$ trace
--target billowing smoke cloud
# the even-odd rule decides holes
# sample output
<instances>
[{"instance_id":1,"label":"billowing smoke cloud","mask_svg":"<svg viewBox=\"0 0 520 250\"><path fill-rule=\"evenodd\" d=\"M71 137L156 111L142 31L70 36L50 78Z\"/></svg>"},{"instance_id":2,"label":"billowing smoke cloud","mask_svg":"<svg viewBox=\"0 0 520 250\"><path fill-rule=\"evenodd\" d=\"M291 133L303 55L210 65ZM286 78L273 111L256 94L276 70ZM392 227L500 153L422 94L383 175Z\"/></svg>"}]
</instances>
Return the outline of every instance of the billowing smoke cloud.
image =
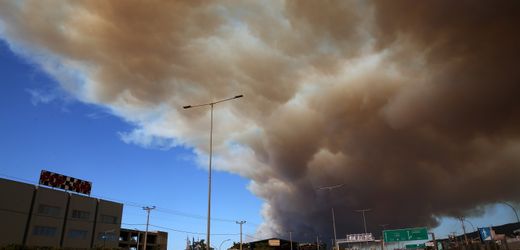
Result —
<instances>
[{"instance_id":1,"label":"billowing smoke cloud","mask_svg":"<svg viewBox=\"0 0 520 250\"><path fill-rule=\"evenodd\" d=\"M64 88L81 100L108 107L117 115L136 125L136 130L121 134L124 141L145 146L190 146L206 162L207 133L208 113L202 109L186 112L180 109L183 105L206 102L210 99L244 94L246 98L217 106L215 142L218 168L236 173L251 179L251 191L266 201L263 212L265 221L259 232L266 234L282 234L290 230L312 235L316 232L330 234L330 208L334 207L337 212L339 234L362 231L362 220L356 209L371 208L368 226L374 232L380 223L395 226L436 226L439 217L467 215L478 212L481 207L501 200L520 201L518 179L520 175L520 74L517 61L520 56L520 7L518 1L283 1L262 2L242 1L72 1L68 2L34 1L1 1L0 6L0 29L2 37L16 51L28 57L58 79ZM342 187L331 191L316 191L317 187L344 183Z\"/></svg>"}]
</instances>

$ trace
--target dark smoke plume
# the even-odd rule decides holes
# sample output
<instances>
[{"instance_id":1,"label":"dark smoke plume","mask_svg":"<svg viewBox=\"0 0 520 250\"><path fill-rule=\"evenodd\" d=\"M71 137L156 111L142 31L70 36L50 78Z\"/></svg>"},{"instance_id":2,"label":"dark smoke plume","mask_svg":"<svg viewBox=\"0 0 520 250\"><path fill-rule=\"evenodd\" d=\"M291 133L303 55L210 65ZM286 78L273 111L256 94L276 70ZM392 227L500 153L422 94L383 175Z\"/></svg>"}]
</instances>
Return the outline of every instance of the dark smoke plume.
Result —
<instances>
[{"instance_id":1,"label":"dark smoke plume","mask_svg":"<svg viewBox=\"0 0 520 250\"><path fill-rule=\"evenodd\" d=\"M185 113L178 108L187 103L205 102L209 97L220 98L242 93L248 100L219 107L222 118L215 124L220 133L216 137L217 167L251 178L251 191L266 201L263 211L265 221L259 232L265 235L284 235L288 231L299 231L300 235L331 234L330 207L336 208L338 234L362 232L362 216L353 210L371 208L368 223L369 231L377 231L377 224L389 224L393 227L436 226L440 217L477 214L483 206L501 201L520 201L520 72L517 61L520 57L520 3L516 1L288 1L267 2L233 1L80 1L62 2L42 1L0 2L0 33L13 49L34 61L51 74L71 93L83 101L108 107L116 114L135 124L137 129L122 136L124 141L150 146L158 142L153 138L171 138L173 146L194 146L201 157L206 155L206 135L198 132L205 129L208 114L203 111ZM328 192L316 188L343 183L342 187Z\"/></svg>"}]
</instances>

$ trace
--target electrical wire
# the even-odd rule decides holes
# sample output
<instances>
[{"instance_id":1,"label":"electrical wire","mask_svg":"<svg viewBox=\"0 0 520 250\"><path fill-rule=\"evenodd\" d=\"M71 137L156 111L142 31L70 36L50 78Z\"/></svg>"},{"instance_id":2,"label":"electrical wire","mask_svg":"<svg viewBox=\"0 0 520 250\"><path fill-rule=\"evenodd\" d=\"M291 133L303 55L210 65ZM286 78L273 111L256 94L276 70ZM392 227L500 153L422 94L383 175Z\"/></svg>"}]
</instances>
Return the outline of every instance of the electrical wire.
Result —
<instances>
[{"instance_id":1,"label":"electrical wire","mask_svg":"<svg viewBox=\"0 0 520 250\"><path fill-rule=\"evenodd\" d=\"M156 211L167 214L189 218L195 219L206 220L205 216L180 211L162 207L157 207ZM118 202L126 206L142 208L147 205L146 204L130 201L101 196L96 196L101 199ZM158 225L148 224L153 227L175 232L191 234L198 235L206 235L206 233L196 232L187 231L164 226ZM6 177L12 179L22 181L36 186L40 186L39 184L29 180L8 175L0 173L0 176ZM50 218L58 220L62 220L65 218L58 216L40 213L34 213L35 216ZM68 218L67 221L74 221L93 224L95 220L84 219L78 218ZM0 211L28 215L31 213L22 211L0 208ZM231 223L235 223L235 220L214 217L210 220ZM217 233L210 235L220 236L218 235L225 236L240 235L237 233ZM147 224L137 223L120 223L121 225L134 226L144 226ZM249 222L249 224L245 224L249 226L259 225L255 223ZM113 224L115 225L119 223L103 223L106 224ZM249 235L249 237L257 239L253 237Z\"/></svg>"},{"instance_id":2,"label":"electrical wire","mask_svg":"<svg viewBox=\"0 0 520 250\"><path fill-rule=\"evenodd\" d=\"M182 217L202 220L206 220L207 218L206 216L194 214L177 210L161 207L156 207L156 211L159 212L173 215ZM132 201L124 200L111 197L101 196L96 196L101 199L117 202L125 205L126 206L141 208L146 206L150 204L147 204ZM26 183L35 185L39 187L39 184L29 180L8 175L0 173L0 176L9 177L7 178L15 179L26 182ZM231 223L235 223L237 221L232 219L224 218L212 217L210 221L215 221ZM259 224L248 221L246 224L247 226L258 227Z\"/></svg>"},{"instance_id":3,"label":"electrical wire","mask_svg":"<svg viewBox=\"0 0 520 250\"><path fill-rule=\"evenodd\" d=\"M182 230L172 228L168 227L160 226L152 224L149 224L149 226L166 230L183 233L198 235L206 235L206 233L197 232L193 232ZM224 236L239 235L239 233L213 233L209 235L220 236Z\"/></svg>"},{"instance_id":4,"label":"electrical wire","mask_svg":"<svg viewBox=\"0 0 520 250\"><path fill-rule=\"evenodd\" d=\"M192 234L199 235L206 235L206 233L197 232L193 232L176 229L169 227L151 224L149 224L149 226L176 232ZM31 213L26 212L8 209L0 208L0 211L13 213L25 215L29 215ZM62 220L65 218L56 216L43 214L39 213L35 213L34 216L50 218L58 220ZM67 221L72 221L88 223L93 223L96 221L92 220L78 219L72 218L68 218ZM134 226L144 226L147 224L139 223L121 223L121 225ZM238 233L213 233L215 234L210 234L215 236L224 235L238 235ZM109 224L118 225L118 223L104 223L103 221L103 224Z\"/></svg>"}]
</instances>

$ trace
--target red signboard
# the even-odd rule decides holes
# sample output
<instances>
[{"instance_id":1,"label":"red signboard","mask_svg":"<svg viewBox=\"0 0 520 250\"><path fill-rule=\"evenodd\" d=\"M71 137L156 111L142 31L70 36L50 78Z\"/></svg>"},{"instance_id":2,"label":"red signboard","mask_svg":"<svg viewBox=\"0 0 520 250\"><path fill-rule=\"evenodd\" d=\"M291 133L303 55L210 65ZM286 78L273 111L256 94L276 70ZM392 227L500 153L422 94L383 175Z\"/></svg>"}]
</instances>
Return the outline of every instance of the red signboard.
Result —
<instances>
[{"instance_id":1,"label":"red signboard","mask_svg":"<svg viewBox=\"0 0 520 250\"><path fill-rule=\"evenodd\" d=\"M40 177L39 184L62 189L90 195L92 184L91 182L59 174L44 170L42 170Z\"/></svg>"}]
</instances>

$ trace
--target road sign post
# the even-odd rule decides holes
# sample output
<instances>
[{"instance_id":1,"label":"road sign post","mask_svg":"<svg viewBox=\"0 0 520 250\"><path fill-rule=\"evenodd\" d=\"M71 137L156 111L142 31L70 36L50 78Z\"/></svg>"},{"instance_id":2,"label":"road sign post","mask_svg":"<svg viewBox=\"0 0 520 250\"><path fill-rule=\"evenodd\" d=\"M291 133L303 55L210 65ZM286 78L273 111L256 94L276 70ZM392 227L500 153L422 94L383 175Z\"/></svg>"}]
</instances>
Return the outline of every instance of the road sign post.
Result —
<instances>
[{"instance_id":1,"label":"road sign post","mask_svg":"<svg viewBox=\"0 0 520 250\"><path fill-rule=\"evenodd\" d=\"M484 228L478 228L479 235L482 242L488 241L492 241L494 239L494 235L493 231L491 227L488 227Z\"/></svg>"}]
</instances>

